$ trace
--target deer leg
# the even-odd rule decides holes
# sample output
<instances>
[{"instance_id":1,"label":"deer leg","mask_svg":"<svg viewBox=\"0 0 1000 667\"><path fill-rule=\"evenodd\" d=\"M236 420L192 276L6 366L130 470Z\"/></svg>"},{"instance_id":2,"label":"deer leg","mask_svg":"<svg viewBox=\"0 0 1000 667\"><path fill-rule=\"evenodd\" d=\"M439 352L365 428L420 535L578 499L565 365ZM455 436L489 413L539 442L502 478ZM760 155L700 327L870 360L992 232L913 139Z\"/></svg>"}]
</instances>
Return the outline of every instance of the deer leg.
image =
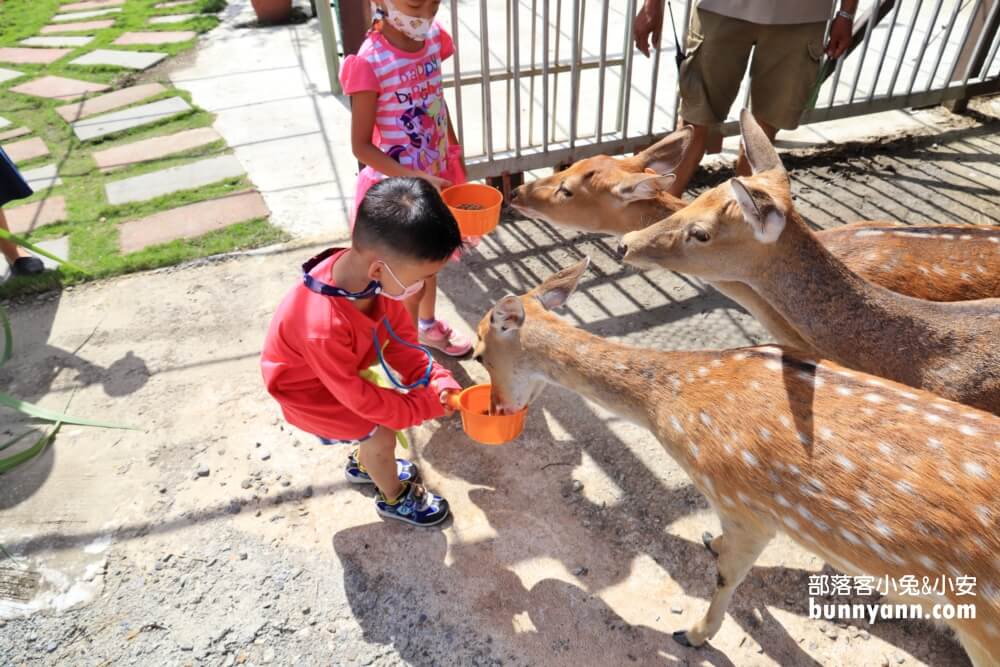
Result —
<instances>
[{"instance_id":1,"label":"deer leg","mask_svg":"<svg viewBox=\"0 0 1000 667\"><path fill-rule=\"evenodd\" d=\"M774 532L758 526L751 527L722 518L723 533L705 543L710 551L718 555L717 564L717 586L706 615L689 630L676 631L673 635L673 639L686 646L701 646L719 630L732 597L735 591L772 537Z\"/></svg>"}]
</instances>

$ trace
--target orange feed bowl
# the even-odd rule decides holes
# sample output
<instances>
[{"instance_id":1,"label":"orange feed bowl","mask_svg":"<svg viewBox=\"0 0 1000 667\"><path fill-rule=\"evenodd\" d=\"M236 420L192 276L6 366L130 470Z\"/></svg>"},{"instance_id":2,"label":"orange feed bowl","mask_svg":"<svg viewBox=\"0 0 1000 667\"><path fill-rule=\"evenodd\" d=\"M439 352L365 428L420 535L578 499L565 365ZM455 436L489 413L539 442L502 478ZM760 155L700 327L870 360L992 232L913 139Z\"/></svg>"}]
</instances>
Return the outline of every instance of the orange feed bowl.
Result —
<instances>
[{"instance_id":1,"label":"orange feed bowl","mask_svg":"<svg viewBox=\"0 0 1000 667\"><path fill-rule=\"evenodd\" d=\"M491 385L481 384L467 388L460 393L457 400L465 432L472 439L482 444L493 445L504 444L514 439L522 432L527 411L526 407L514 415L489 415Z\"/></svg>"},{"instance_id":2,"label":"orange feed bowl","mask_svg":"<svg viewBox=\"0 0 1000 667\"><path fill-rule=\"evenodd\" d=\"M499 222L503 197L500 191L495 188L486 185L474 183L467 183L447 188L440 194L457 221L463 237L481 236L493 230Z\"/></svg>"}]
</instances>

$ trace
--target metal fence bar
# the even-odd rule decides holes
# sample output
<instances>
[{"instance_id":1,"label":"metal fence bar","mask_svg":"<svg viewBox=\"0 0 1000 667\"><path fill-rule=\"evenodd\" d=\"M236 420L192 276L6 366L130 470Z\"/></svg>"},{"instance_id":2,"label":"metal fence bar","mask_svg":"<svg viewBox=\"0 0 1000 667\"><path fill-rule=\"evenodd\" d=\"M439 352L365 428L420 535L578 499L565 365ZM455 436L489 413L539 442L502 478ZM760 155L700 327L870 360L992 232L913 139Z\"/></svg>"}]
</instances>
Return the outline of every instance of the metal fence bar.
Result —
<instances>
[{"instance_id":1,"label":"metal fence bar","mask_svg":"<svg viewBox=\"0 0 1000 667\"><path fill-rule=\"evenodd\" d=\"M903 4L903 0L896 0L889 26L887 35L881 51L872 86L866 101L871 102L877 90L877 86L891 41L898 15Z\"/></svg>"},{"instance_id":2,"label":"metal fence bar","mask_svg":"<svg viewBox=\"0 0 1000 667\"><path fill-rule=\"evenodd\" d=\"M636 0L629 0L625 38L626 47L625 54L625 70L623 76L623 85L624 98L622 110L622 116L621 131L623 140L628 138L628 121L631 93L631 85L632 65L634 57L634 50L631 38L634 19L636 8Z\"/></svg>"},{"instance_id":3,"label":"metal fence bar","mask_svg":"<svg viewBox=\"0 0 1000 667\"><path fill-rule=\"evenodd\" d=\"M937 0L933 14L927 30L921 47L919 51L920 56L917 64L914 68L907 91L907 97L911 96L917 78L920 72L920 68L924 61L924 57L931 37L932 32L941 8L943 4L943 0Z\"/></svg>"},{"instance_id":4,"label":"metal fence bar","mask_svg":"<svg viewBox=\"0 0 1000 667\"><path fill-rule=\"evenodd\" d=\"M680 43L686 51L687 45L687 38L689 30L692 6L692 0L685 0L685 8L683 21L683 25L681 31ZM678 123L679 115L680 96L675 94L673 109L669 126L671 130L675 129ZM680 73L678 70L678 84L680 77Z\"/></svg>"},{"instance_id":5,"label":"metal fence bar","mask_svg":"<svg viewBox=\"0 0 1000 667\"><path fill-rule=\"evenodd\" d=\"M595 139L599 142L603 134L603 123L604 101L606 71L607 59L607 43L609 2L606 1L601 3L602 7L601 30L601 39L599 60L598 89L598 103L596 124Z\"/></svg>"},{"instance_id":6,"label":"metal fence bar","mask_svg":"<svg viewBox=\"0 0 1000 667\"><path fill-rule=\"evenodd\" d=\"M548 152L549 148L548 132L547 127L547 120L549 113L549 67L548 63L549 19L549 0L542 0L543 8L542 28L543 32L542 56L543 96L543 112L541 121L542 131L542 142L543 152Z\"/></svg>"},{"instance_id":7,"label":"metal fence bar","mask_svg":"<svg viewBox=\"0 0 1000 667\"><path fill-rule=\"evenodd\" d=\"M520 93L521 89L520 72L519 11L520 0L512 0L512 18L513 66L514 106L515 146L515 155L521 157L521 98Z\"/></svg>"},{"instance_id":8,"label":"metal fence bar","mask_svg":"<svg viewBox=\"0 0 1000 667\"><path fill-rule=\"evenodd\" d=\"M455 51L453 56L454 60L454 77L456 81L455 89L456 109L456 131L459 144L464 147L465 143L464 138L463 109L461 91L461 77L459 39L458 3L457 0L451 0L451 17L452 37Z\"/></svg>"},{"instance_id":9,"label":"metal fence bar","mask_svg":"<svg viewBox=\"0 0 1000 667\"><path fill-rule=\"evenodd\" d=\"M910 22L902 47L899 52L899 56L886 94L891 96L894 92L897 79L900 73L905 56L919 17L920 11L923 6L923 0L920 0L916 7L912 16Z\"/></svg>"},{"instance_id":10,"label":"metal fence bar","mask_svg":"<svg viewBox=\"0 0 1000 667\"><path fill-rule=\"evenodd\" d=\"M651 82L649 98L649 106L647 126L647 134L653 134L653 129L654 118L656 107L656 95L658 84L660 62L662 49L661 45L654 45L655 49L653 67L651 77Z\"/></svg>"},{"instance_id":11,"label":"metal fence bar","mask_svg":"<svg viewBox=\"0 0 1000 667\"><path fill-rule=\"evenodd\" d=\"M553 78L553 95L552 99L553 111L551 118L551 132L550 141L557 141L556 132L558 117L558 97L559 77L560 71L555 71ZM555 40L554 61L558 64L560 51L561 35L561 14L562 0L556 0L556 7L555 32Z\"/></svg>"},{"instance_id":12,"label":"metal fence bar","mask_svg":"<svg viewBox=\"0 0 1000 667\"><path fill-rule=\"evenodd\" d=\"M511 5L519 0L508 0L505 4L505 19L506 37L505 41L506 49L506 57L505 68L509 69L512 62L512 26ZM504 80L506 95L505 94L506 122L506 148L509 152L511 148L512 113L511 112L513 101L512 97L511 84L513 77Z\"/></svg>"},{"instance_id":13,"label":"metal fence bar","mask_svg":"<svg viewBox=\"0 0 1000 667\"><path fill-rule=\"evenodd\" d=\"M529 95L528 138L528 145L534 145L534 134L535 86L536 74L530 74L529 89ZM531 72L536 71L536 63L535 59L536 47L537 5L537 0L532 0L532 13L530 51L531 51Z\"/></svg>"},{"instance_id":14,"label":"metal fence bar","mask_svg":"<svg viewBox=\"0 0 1000 667\"><path fill-rule=\"evenodd\" d=\"M935 78L950 40L958 15L963 6L963 2L955 2L955 6L951 14L944 37L928 81L928 88L933 87ZM975 6L972 15L970 18L966 34L971 27L975 12ZM960 48L958 54L960 54L961 50ZM976 4L978 7L978 0Z\"/></svg>"},{"instance_id":15,"label":"metal fence bar","mask_svg":"<svg viewBox=\"0 0 1000 667\"><path fill-rule=\"evenodd\" d=\"M578 115L579 85L579 60L581 55L582 43L580 37L581 31L581 0L573 0L573 18L572 37L574 46L570 77L571 81L570 124L570 134L569 139L571 148L575 146L576 142Z\"/></svg>"},{"instance_id":16,"label":"metal fence bar","mask_svg":"<svg viewBox=\"0 0 1000 667\"><path fill-rule=\"evenodd\" d=\"M489 66L489 46L488 29L487 0L480 0L481 58L482 68L485 78L482 88L483 110L483 126L485 138L484 144L486 151L486 156L489 161L493 156L492 111L492 101L491 82Z\"/></svg>"},{"instance_id":17,"label":"metal fence bar","mask_svg":"<svg viewBox=\"0 0 1000 667\"><path fill-rule=\"evenodd\" d=\"M872 11L869 18L859 58L859 61L852 84L849 102L853 102L856 94L862 71L864 66L869 45L874 28L878 20L878 12ZM843 57L847 57L846 53Z\"/></svg>"}]
</instances>

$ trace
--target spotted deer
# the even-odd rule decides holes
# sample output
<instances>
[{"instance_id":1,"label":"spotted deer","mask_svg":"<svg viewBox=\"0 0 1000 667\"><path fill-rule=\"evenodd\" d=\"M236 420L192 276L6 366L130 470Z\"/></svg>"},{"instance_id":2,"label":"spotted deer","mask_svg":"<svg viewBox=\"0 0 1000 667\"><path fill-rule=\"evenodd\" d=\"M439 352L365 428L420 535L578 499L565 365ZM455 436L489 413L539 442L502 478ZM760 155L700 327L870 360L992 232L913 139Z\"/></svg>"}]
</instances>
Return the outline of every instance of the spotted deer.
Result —
<instances>
[{"instance_id":1,"label":"spotted deer","mask_svg":"<svg viewBox=\"0 0 1000 667\"><path fill-rule=\"evenodd\" d=\"M886 221L863 221L817 232L814 236L855 274L899 293L930 301L955 301L1000 297L1000 254L995 251L1000 239L1000 227L949 225L905 226ZM687 203L666 192L674 178L668 173L679 163L690 137L687 129L676 131L634 157L618 158L602 155L580 160L567 169L516 188L510 204L524 216L583 231L620 235L642 229L681 210ZM710 280L714 287L744 308L762 324L779 343L815 353L790 324L747 284L735 281Z\"/></svg>"},{"instance_id":2,"label":"spotted deer","mask_svg":"<svg viewBox=\"0 0 1000 667\"><path fill-rule=\"evenodd\" d=\"M962 597L957 590L925 595L918 601L930 611L937 604L976 602L976 619L947 621L976 666L997 665L1000 660L1000 499L1000 417L828 362L798 357L777 346L687 352L640 349L605 340L574 327L549 311L564 304L577 287L589 259L554 274L525 295L502 297L478 324L475 357L489 370L494 404L501 413L515 413L538 397L547 383L560 385L651 431L710 503L721 523L722 534L702 539L717 559L717 586L705 616L689 629L673 633L678 642L699 647L718 631L733 593L778 529L846 574L880 577L976 577L976 598Z\"/></svg>"},{"instance_id":3,"label":"spotted deer","mask_svg":"<svg viewBox=\"0 0 1000 667\"><path fill-rule=\"evenodd\" d=\"M751 115L744 111L741 117L743 140L754 175L733 179L701 195L688 206L650 227L624 235L620 247L626 262L645 267L661 267L715 280L743 282L764 299L818 355L855 369L884 377L995 413L1000 412L1000 299L943 303L916 299L867 282L827 249L796 213L792 202L788 177L776 152ZM986 244L985 254L994 257L1000 252L1000 237ZM988 257L971 258L963 272L975 272ZM931 274L943 271L939 266L931 266ZM885 235L892 228L871 230Z\"/></svg>"}]
</instances>

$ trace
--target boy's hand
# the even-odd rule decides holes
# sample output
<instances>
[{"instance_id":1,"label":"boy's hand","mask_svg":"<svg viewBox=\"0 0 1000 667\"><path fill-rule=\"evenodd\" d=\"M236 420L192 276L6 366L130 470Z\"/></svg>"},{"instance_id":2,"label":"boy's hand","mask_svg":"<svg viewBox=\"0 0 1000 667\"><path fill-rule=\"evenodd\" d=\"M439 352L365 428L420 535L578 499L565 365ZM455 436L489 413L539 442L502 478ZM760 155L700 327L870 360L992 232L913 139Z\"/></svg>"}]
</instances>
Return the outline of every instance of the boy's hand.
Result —
<instances>
[{"instance_id":1,"label":"boy's hand","mask_svg":"<svg viewBox=\"0 0 1000 667\"><path fill-rule=\"evenodd\" d=\"M439 399L444 407L446 416L451 416L458 410L458 397L461 391L453 390L444 390L439 394Z\"/></svg>"}]
</instances>

